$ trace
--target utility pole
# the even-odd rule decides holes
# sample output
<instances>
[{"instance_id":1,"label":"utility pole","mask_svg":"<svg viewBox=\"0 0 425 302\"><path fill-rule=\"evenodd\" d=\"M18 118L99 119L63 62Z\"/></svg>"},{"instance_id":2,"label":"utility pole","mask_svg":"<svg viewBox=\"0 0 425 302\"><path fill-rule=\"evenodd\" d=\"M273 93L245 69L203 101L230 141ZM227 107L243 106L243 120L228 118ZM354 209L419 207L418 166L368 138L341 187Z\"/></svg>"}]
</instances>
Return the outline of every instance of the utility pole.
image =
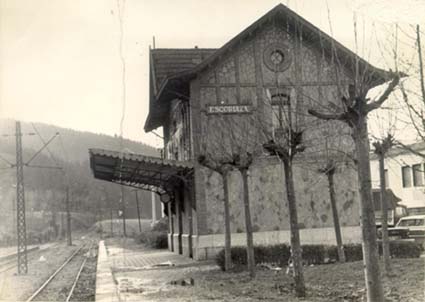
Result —
<instances>
[{"instance_id":1,"label":"utility pole","mask_svg":"<svg viewBox=\"0 0 425 302\"><path fill-rule=\"evenodd\" d=\"M48 166L29 165L53 140L58 134L57 132L49 141L45 142L40 135L39 135L44 145L25 163L23 162L22 145L22 135L36 135L36 133L27 133L23 134L21 131L21 125L19 121L16 121L15 126L16 130L14 135L2 134L3 137L15 136L16 142L16 164L11 163L3 158L10 166L10 168L16 168L16 222L17 230L16 234L17 240L17 250L18 274L25 274L28 272L27 257L27 248L26 225L25 197L24 186L24 175L23 170L24 166L38 168L60 169L62 168L54 166L46 167Z\"/></svg>"},{"instance_id":2,"label":"utility pole","mask_svg":"<svg viewBox=\"0 0 425 302\"><path fill-rule=\"evenodd\" d=\"M136 202L137 210L138 218L139 232L142 233L141 222L140 212L139 205L138 194L137 190L135 190Z\"/></svg>"},{"instance_id":3,"label":"utility pole","mask_svg":"<svg viewBox=\"0 0 425 302\"><path fill-rule=\"evenodd\" d=\"M66 192L66 203L67 221L67 242L68 246L72 246L72 242L71 227L71 216L69 204L69 187L67 187Z\"/></svg>"},{"instance_id":4,"label":"utility pole","mask_svg":"<svg viewBox=\"0 0 425 302\"><path fill-rule=\"evenodd\" d=\"M13 226L16 226L16 203L15 198L12 198L12 212L13 222ZM13 242L15 243L17 239L17 231L15 227L12 227L13 231Z\"/></svg>"},{"instance_id":5,"label":"utility pole","mask_svg":"<svg viewBox=\"0 0 425 302\"><path fill-rule=\"evenodd\" d=\"M19 121L16 121L16 157L17 187L16 185L17 193L17 242L18 264L18 274L25 274L28 272L27 259L27 247L26 228L25 205L24 182L23 168L22 147L22 140L21 125Z\"/></svg>"},{"instance_id":6,"label":"utility pole","mask_svg":"<svg viewBox=\"0 0 425 302\"><path fill-rule=\"evenodd\" d=\"M121 198L122 206L121 204L122 212L122 217L123 229L123 233L124 237L127 237L126 230L126 225L125 210L125 206L124 193L124 189L122 185L121 186Z\"/></svg>"}]
</instances>

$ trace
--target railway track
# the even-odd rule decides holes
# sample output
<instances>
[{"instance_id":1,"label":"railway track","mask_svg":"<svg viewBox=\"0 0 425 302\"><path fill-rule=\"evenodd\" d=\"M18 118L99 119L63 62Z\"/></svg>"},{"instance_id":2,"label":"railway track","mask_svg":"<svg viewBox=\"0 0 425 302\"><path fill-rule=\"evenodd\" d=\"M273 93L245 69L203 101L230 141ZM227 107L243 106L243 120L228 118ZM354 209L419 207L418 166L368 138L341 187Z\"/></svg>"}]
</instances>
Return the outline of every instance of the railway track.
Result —
<instances>
[{"instance_id":1,"label":"railway track","mask_svg":"<svg viewBox=\"0 0 425 302\"><path fill-rule=\"evenodd\" d=\"M60 266L26 301L67 301L65 302L71 301L75 290L76 289L83 271L90 256L95 246L94 240L84 244L74 252Z\"/></svg>"},{"instance_id":2,"label":"railway track","mask_svg":"<svg viewBox=\"0 0 425 302\"><path fill-rule=\"evenodd\" d=\"M13 269L17 267L17 255L14 256L14 257L9 260L6 260L0 261L0 274L8 271ZM35 259L40 253L44 252L45 249L34 249L27 252L28 261ZM53 248L58 245L56 244L55 244L47 248Z\"/></svg>"}]
</instances>

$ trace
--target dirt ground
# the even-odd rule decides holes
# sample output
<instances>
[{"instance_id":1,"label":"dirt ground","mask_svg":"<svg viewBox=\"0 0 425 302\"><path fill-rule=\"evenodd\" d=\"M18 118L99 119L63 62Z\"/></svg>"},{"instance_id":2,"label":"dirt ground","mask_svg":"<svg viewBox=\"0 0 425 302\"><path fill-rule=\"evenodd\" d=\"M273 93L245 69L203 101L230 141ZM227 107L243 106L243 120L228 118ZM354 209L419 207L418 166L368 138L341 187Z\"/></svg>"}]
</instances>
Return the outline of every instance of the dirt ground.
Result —
<instances>
[{"instance_id":1,"label":"dirt ground","mask_svg":"<svg viewBox=\"0 0 425 302\"><path fill-rule=\"evenodd\" d=\"M277 272L263 269L258 271L255 280L250 280L246 272L236 272L228 273L222 272L216 265L208 265L193 267L179 267L133 272L126 272L126 278L137 278L144 279L146 283L141 285L143 301L292 301L318 302L343 301L364 301L365 292L363 279L362 262L354 262L343 264L333 264L305 267L305 277L307 289L307 297L303 299L298 299L294 296L292 288L292 279L283 271ZM395 276L390 278L385 278L384 289L387 301L398 301L421 302L425 301L424 291L425 271L425 259L392 259ZM194 285L171 285L170 280L174 278L189 280L193 277ZM152 282L156 282L155 291L149 288ZM158 285L162 281L166 281L167 285Z\"/></svg>"}]
</instances>

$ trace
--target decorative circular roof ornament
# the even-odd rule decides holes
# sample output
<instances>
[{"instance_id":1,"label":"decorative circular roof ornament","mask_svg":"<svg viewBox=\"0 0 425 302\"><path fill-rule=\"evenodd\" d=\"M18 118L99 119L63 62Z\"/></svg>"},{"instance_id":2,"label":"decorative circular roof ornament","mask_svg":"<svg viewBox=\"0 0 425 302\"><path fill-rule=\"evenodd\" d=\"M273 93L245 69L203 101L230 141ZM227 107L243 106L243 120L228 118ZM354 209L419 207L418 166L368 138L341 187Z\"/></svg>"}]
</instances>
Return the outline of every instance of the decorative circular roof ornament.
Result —
<instances>
[{"instance_id":1,"label":"decorative circular roof ornament","mask_svg":"<svg viewBox=\"0 0 425 302\"><path fill-rule=\"evenodd\" d=\"M264 63L268 69L276 72L280 72L284 71L289 68L292 62L292 57L288 46L282 43L273 43L266 47L263 53L263 57Z\"/></svg>"}]
</instances>

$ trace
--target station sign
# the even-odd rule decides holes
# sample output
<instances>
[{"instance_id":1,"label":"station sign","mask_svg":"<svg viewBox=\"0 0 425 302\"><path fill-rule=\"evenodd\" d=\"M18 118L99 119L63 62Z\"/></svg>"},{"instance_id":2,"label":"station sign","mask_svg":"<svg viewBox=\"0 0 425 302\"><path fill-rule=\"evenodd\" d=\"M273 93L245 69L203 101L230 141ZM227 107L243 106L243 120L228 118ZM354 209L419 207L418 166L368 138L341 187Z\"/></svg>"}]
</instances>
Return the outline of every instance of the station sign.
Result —
<instances>
[{"instance_id":1,"label":"station sign","mask_svg":"<svg viewBox=\"0 0 425 302\"><path fill-rule=\"evenodd\" d=\"M246 105L215 105L213 106L208 106L207 109L207 114L238 114L251 113L252 111L252 106Z\"/></svg>"}]
</instances>

